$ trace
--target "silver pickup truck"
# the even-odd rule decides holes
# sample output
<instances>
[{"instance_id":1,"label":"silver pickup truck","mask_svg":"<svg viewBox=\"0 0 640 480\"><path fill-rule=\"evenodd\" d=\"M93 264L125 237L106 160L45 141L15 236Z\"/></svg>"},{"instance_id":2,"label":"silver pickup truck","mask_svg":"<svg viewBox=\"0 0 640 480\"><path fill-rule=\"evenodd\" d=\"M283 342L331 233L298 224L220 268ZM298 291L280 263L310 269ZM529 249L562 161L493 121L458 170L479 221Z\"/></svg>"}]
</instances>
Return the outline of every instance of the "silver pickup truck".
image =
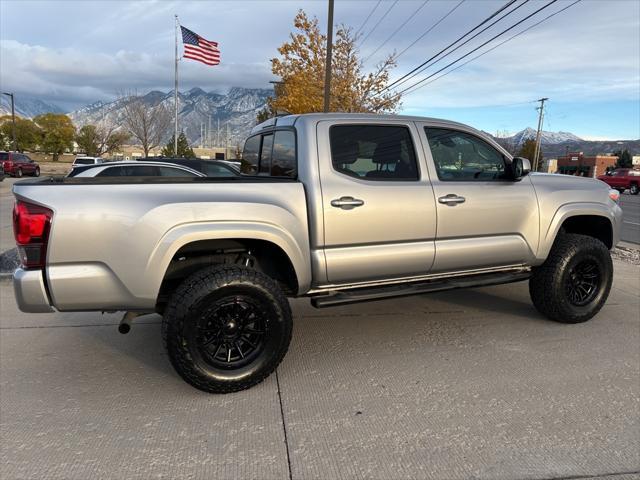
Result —
<instances>
[{"instance_id":1,"label":"silver pickup truck","mask_svg":"<svg viewBox=\"0 0 640 480\"><path fill-rule=\"evenodd\" d=\"M15 183L14 229L23 266L14 273L15 296L24 312L77 311L126 311L119 329L126 332L135 316L155 312L163 315L163 337L171 363L185 380L201 390L223 393L247 388L266 378L285 356L292 334L292 314L286 297L310 296L313 306L322 307L451 289L529 280L530 297L538 311L552 320L569 323L585 322L599 311L610 293L613 271L609 251L618 242L621 217L617 192L595 179L531 173L528 160L512 157L489 137L460 123L425 118L352 114L310 114L279 117L256 126L245 144L242 163L243 176L227 178L46 178Z\"/></svg>"}]
</instances>

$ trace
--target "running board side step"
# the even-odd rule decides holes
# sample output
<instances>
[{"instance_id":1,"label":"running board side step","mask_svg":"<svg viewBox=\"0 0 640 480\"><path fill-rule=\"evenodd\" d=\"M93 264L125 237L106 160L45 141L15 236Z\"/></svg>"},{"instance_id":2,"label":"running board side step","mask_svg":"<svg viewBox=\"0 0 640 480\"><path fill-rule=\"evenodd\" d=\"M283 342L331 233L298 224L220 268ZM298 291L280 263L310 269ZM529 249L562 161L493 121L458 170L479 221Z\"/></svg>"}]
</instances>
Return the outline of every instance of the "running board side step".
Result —
<instances>
[{"instance_id":1,"label":"running board side step","mask_svg":"<svg viewBox=\"0 0 640 480\"><path fill-rule=\"evenodd\" d=\"M354 289L330 292L326 295L315 296L311 300L312 307L323 308L369 301L382 300L390 298L414 295L463 288L487 286L511 283L526 280L531 276L531 271L507 272L479 274L469 276L448 278L416 283L406 283Z\"/></svg>"}]
</instances>

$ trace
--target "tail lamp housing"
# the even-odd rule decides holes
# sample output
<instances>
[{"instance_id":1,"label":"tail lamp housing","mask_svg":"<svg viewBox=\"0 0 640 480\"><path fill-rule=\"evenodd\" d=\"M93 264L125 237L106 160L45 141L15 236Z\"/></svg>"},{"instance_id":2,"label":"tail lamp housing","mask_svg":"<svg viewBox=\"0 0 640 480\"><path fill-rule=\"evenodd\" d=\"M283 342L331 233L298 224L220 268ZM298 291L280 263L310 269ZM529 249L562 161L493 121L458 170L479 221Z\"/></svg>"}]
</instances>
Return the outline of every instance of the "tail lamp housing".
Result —
<instances>
[{"instance_id":1,"label":"tail lamp housing","mask_svg":"<svg viewBox=\"0 0 640 480\"><path fill-rule=\"evenodd\" d=\"M20 259L22 264L26 268L43 268L45 264L48 240L53 216L53 211L48 208L38 205L22 201L17 201L14 207L13 214L13 223L14 235L16 242Z\"/></svg>"}]
</instances>

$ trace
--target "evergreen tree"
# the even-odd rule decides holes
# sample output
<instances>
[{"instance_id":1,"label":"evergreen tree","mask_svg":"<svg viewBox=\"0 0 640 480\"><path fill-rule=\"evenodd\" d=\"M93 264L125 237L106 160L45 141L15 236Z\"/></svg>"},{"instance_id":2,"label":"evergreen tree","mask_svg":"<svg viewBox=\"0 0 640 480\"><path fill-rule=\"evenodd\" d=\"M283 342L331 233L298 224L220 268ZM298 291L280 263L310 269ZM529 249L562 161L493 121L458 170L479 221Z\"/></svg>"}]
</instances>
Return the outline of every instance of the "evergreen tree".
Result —
<instances>
[{"instance_id":1,"label":"evergreen tree","mask_svg":"<svg viewBox=\"0 0 640 480\"><path fill-rule=\"evenodd\" d=\"M177 148L177 154L174 150L174 143L175 135L172 135L170 140L162 150L161 156L165 157L182 158L195 158L196 156L193 150L189 145L185 133L181 132L178 137Z\"/></svg>"},{"instance_id":2,"label":"evergreen tree","mask_svg":"<svg viewBox=\"0 0 640 480\"><path fill-rule=\"evenodd\" d=\"M619 150L614 152L614 156L618 157L616 164L616 168L632 168L632 158L628 150L626 149L623 151Z\"/></svg>"}]
</instances>

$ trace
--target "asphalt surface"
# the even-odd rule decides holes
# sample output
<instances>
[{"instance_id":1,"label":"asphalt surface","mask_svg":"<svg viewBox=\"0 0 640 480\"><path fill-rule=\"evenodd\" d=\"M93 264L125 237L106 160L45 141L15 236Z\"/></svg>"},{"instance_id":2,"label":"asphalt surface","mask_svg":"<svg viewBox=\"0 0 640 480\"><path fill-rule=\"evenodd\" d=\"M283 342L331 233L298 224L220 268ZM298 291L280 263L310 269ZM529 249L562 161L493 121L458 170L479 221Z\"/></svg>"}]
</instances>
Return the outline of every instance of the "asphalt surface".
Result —
<instances>
[{"instance_id":1,"label":"asphalt surface","mask_svg":"<svg viewBox=\"0 0 640 480\"><path fill-rule=\"evenodd\" d=\"M620 205L623 210L623 222L621 234L621 239L631 243L640 244L640 195L631 195L627 193L621 195Z\"/></svg>"}]
</instances>

